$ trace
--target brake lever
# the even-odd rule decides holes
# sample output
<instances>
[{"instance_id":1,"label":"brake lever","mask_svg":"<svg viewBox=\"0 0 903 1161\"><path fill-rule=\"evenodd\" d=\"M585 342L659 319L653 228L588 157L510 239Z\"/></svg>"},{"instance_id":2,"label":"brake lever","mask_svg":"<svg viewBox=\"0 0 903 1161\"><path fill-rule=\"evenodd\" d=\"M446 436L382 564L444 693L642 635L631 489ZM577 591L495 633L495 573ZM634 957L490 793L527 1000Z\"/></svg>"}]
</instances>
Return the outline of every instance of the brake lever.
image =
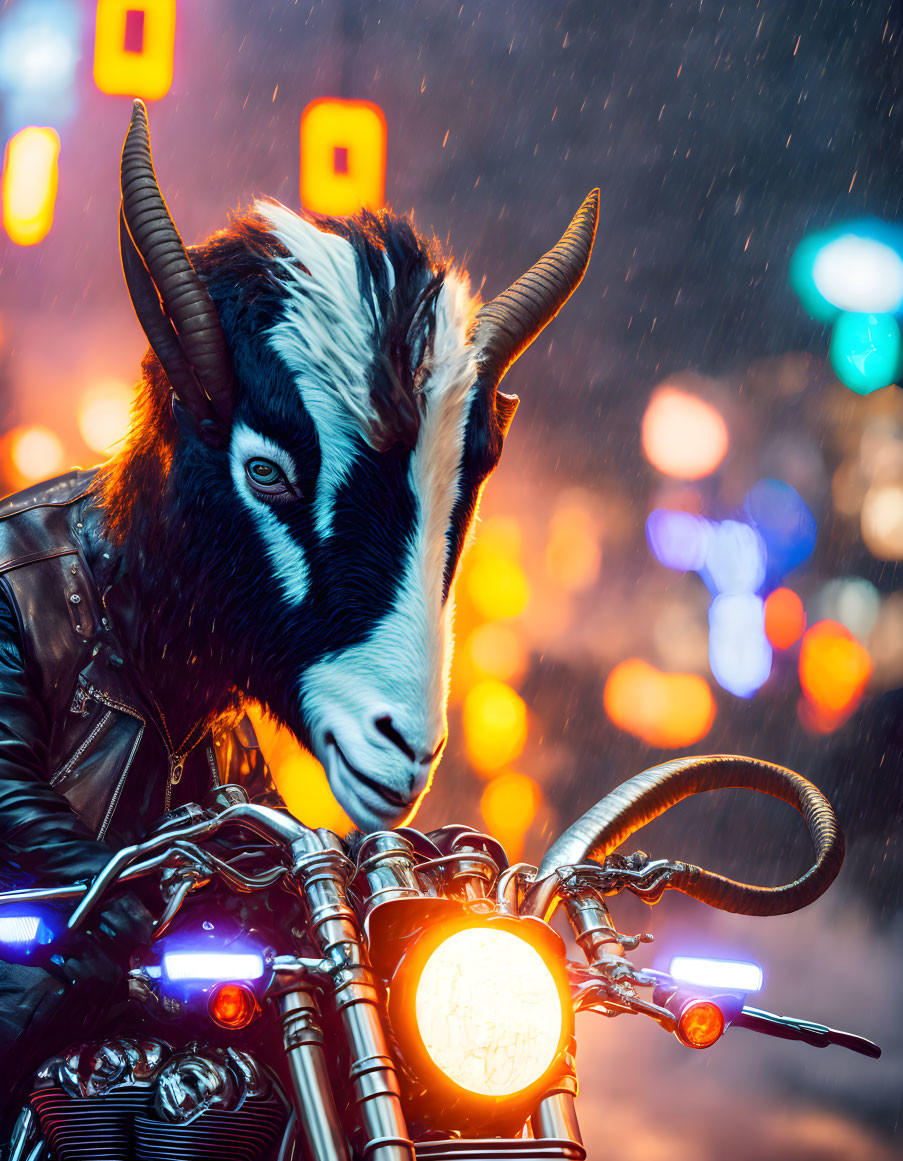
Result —
<instances>
[{"instance_id":1,"label":"brake lever","mask_svg":"<svg viewBox=\"0 0 903 1161\"><path fill-rule=\"evenodd\" d=\"M881 1057L881 1048L873 1042L863 1037L817 1023L780 1015L745 1005L732 1021L732 1027L741 1027L773 1037L804 1042L812 1046L822 1048L833 1044L875 1059Z\"/></svg>"}]
</instances>

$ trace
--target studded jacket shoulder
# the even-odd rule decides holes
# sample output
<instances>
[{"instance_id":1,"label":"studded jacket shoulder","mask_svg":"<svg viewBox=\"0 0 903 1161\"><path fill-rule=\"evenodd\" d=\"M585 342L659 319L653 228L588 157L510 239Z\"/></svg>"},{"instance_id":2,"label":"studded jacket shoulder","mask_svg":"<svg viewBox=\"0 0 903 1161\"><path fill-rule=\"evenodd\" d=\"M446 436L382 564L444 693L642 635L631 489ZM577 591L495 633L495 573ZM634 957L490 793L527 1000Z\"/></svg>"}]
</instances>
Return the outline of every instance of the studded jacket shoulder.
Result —
<instances>
[{"instance_id":1,"label":"studded jacket shoulder","mask_svg":"<svg viewBox=\"0 0 903 1161\"><path fill-rule=\"evenodd\" d=\"M97 574L111 553L99 530L100 514L92 502L93 472L72 472L0 502L0 877L17 882L44 879L76 881L94 874L110 856L110 847L133 841L154 818L183 802L202 800L212 785L241 780L252 794L266 790L268 774L247 718L235 729L212 729L187 755L172 754L164 728L104 606Z\"/></svg>"}]
</instances>

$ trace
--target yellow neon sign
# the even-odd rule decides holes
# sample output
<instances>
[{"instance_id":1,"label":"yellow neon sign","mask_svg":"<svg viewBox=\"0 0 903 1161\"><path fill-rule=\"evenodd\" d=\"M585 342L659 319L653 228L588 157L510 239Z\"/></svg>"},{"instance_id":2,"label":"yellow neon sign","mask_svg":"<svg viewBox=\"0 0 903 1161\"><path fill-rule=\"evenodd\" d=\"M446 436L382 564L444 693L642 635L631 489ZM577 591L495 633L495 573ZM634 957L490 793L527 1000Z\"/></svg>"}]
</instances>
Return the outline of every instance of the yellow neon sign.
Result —
<instances>
[{"instance_id":1,"label":"yellow neon sign","mask_svg":"<svg viewBox=\"0 0 903 1161\"><path fill-rule=\"evenodd\" d=\"M52 227L58 182L59 135L51 128L29 126L16 133L8 142L5 154L2 180L3 224L11 240L18 245L27 246L40 242Z\"/></svg>"},{"instance_id":2,"label":"yellow neon sign","mask_svg":"<svg viewBox=\"0 0 903 1161\"><path fill-rule=\"evenodd\" d=\"M387 130L384 112L372 102L326 98L313 101L302 113L300 129L300 194L302 207L313 212L336 215L352 214L363 208L377 210L384 204Z\"/></svg>"},{"instance_id":3,"label":"yellow neon sign","mask_svg":"<svg viewBox=\"0 0 903 1161\"><path fill-rule=\"evenodd\" d=\"M98 0L96 19L94 77L97 87L105 94L130 96L151 100L164 97L172 85L176 11L176 0Z\"/></svg>"}]
</instances>

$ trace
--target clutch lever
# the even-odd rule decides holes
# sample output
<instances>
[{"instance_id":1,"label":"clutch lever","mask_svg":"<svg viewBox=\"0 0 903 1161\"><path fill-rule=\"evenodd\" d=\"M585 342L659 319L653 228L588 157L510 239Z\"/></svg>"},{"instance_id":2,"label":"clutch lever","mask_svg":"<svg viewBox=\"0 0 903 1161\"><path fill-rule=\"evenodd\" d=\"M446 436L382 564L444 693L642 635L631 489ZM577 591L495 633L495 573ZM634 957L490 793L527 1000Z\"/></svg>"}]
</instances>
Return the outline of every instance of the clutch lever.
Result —
<instances>
[{"instance_id":1,"label":"clutch lever","mask_svg":"<svg viewBox=\"0 0 903 1161\"><path fill-rule=\"evenodd\" d=\"M873 1042L863 1037L817 1023L779 1015L745 1005L731 1021L732 1027L743 1027L753 1031L779 1038L804 1042L814 1047L824 1048L833 1044L875 1059L881 1057L881 1048Z\"/></svg>"}]
</instances>

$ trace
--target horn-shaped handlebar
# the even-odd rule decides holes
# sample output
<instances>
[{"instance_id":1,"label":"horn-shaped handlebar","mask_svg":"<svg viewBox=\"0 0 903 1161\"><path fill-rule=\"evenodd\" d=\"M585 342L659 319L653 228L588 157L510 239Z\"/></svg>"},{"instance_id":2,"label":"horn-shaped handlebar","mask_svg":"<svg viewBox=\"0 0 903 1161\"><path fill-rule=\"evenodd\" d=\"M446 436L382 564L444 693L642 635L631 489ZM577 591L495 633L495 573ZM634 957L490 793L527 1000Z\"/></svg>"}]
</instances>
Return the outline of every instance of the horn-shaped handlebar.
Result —
<instances>
[{"instance_id":1,"label":"horn-shaped handlebar","mask_svg":"<svg viewBox=\"0 0 903 1161\"><path fill-rule=\"evenodd\" d=\"M653 767L622 784L583 815L552 845L542 861L529 903L532 913L547 912L554 899L556 867L584 863L588 858L601 861L640 828L686 797L718 789L743 788L771 795L795 807L803 815L816 850L816 861L804 875L788 884L773 888L741 883L690 864L678 864L667 885L716 908L737 913L761 915L792 913L818 898L836 878L844 859L844 836L830 804L817 787L797 773L766 761L741 756L714 755L678 759Z\"/></svg>"}]
</instances>

